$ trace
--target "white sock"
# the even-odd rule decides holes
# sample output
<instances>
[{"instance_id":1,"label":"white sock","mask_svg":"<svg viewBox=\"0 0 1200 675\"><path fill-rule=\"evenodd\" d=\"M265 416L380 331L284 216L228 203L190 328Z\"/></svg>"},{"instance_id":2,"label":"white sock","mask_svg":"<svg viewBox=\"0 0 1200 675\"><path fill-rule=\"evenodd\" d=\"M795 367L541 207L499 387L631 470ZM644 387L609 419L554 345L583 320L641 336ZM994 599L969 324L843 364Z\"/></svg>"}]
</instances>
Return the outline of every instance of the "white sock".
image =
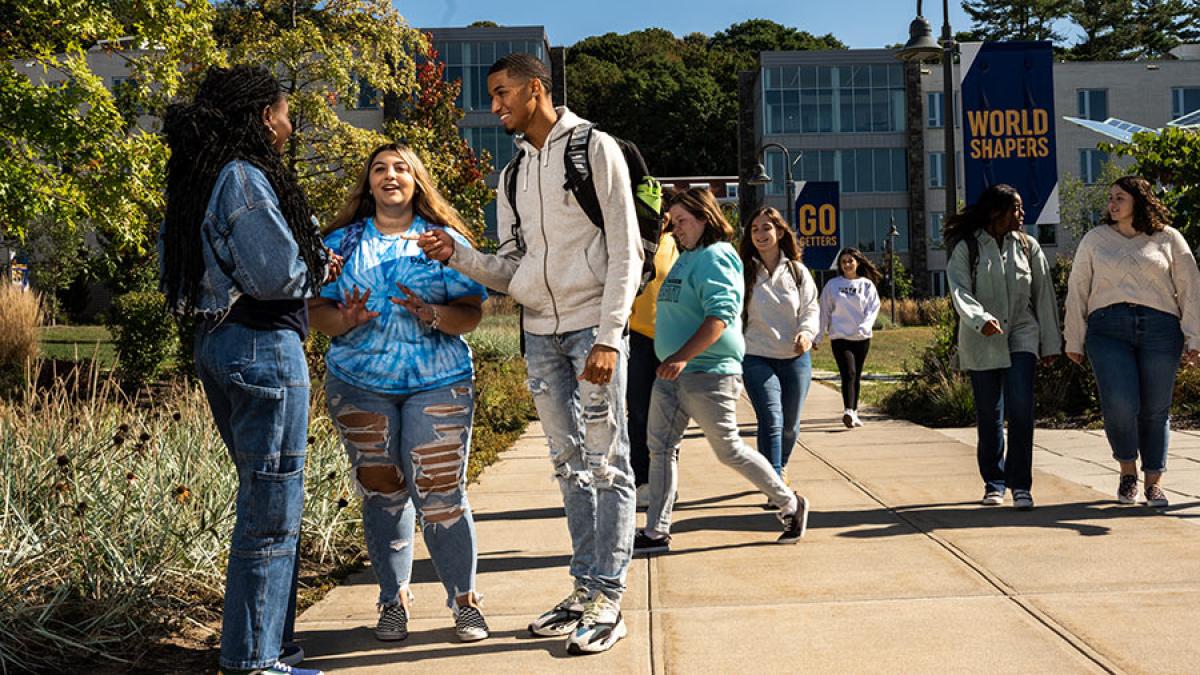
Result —
<instances>
[{"instance_id":1,"label":"white sock","mask_svg":"<svg viewBox=\"0 0 1200 675\"><path fill-rule=\"evenodd\" d=\"M788 504L780 508L780 514L783 516L789 516L797 512L799 504L796 494L792 493Z\"/></svg>"}]
</instances>

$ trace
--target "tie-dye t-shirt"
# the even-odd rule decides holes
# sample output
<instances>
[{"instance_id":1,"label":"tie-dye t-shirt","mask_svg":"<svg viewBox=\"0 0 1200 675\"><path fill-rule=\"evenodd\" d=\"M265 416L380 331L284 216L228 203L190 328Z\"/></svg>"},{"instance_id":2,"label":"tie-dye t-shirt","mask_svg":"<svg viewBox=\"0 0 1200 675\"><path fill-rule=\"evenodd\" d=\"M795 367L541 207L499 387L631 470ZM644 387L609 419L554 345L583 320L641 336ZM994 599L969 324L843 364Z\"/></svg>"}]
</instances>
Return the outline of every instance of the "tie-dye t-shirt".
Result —
<instances>
[{"instance_id":1,"label":"tie-dye t-shirt","mask_svg":"<svg viewBox=\"0 0 1200 675\"><path fill-rule=\"evenodd\" d=\"M357 286L360 292L371 291L367 307L381 315L360 326L334 338L326 358L328 371L345 382L364 389L387 394L406 394L430 390L460 381L473 373L470 349L463 338L427 328L404 308L389 301L389 297L404 297L396 283L404 284L427 303L442 305L463 297L474 296L486 299L486 288L462 274L428 258L414 241L380 233L368 217L358 246L348 258L339 280L322 288L321 296L340 302ZM347 229L343 228L329 234L323 241L336 252ZM408 232L419 233L432 227L417 215ZM447 227L457 246L470 246L463 237Z\"/></svg>"}]
</instances>

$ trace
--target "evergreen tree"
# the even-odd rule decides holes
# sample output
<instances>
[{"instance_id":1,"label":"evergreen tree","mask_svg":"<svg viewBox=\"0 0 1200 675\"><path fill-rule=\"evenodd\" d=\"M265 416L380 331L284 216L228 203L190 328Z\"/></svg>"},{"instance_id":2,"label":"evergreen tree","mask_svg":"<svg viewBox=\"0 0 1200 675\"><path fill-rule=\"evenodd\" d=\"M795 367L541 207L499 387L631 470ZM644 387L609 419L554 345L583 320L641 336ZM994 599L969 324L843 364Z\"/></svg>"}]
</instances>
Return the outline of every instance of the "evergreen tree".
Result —
<instances>
[{"instance_id":1,"label":"evergreen tree","mask_svg":"<svg viewBox=\"0 0 1200 675\"><path fill-rule=\"evenodd\" d=\"M1133 14L1134 0L1072 0L1069 17L1082 31L1082 39L1068 52L1071 57L1080 60L1094 61L1122 59L1129 48L1127 42L1127 32L1122 25L1126 23Z\"/></svg>"},{"instance_id":2,"label":"evergreen tree","mask_svg":"<svg viewBox=\"0 0 1200 675\"><path fill-rule=\"evenodd\" d=\"M973 34L983 41L995 42L1009 40L1049 40L1060 43L1064 36L1054 30L1054 23L1067 15L1073 0L963 0L962 7L973 22Z\"/></svg>"}]
</instances>

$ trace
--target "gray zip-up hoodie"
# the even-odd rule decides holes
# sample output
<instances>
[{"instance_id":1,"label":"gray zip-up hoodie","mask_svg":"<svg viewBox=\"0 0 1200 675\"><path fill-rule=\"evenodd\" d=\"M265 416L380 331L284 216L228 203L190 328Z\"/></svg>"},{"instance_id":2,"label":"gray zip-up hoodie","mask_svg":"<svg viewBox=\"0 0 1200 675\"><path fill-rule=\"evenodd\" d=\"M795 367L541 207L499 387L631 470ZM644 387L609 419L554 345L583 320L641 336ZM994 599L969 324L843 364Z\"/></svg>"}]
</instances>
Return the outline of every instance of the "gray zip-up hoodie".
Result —
<instances>
[{"instance_id":1,"label":"gray zip-up hoodie","mask_svg":"<svg viewBox=\"0 0 1200 675\"><path fill-rule=\"evenodd\" d=\"M628 170L619 146L608 134L593 131L589 153L592 175L606 226L601 231L589 219L565 184L564 152L571 129L587 122L561 106L558 119L541 151L519 137L516 144L525 152L519 168L515 205L521 216L521 234L527 249L522 256L510 229L516 220L504 194L498 195L498 234L502 242L496 255L483 254L468 247L456 247L448 265L492 289L508 294L525 309L524 330L535 335L550 335L597 327L595 343L616 348L620 344L637 288L643 257L636 220ZM502 173L498 185L505 185L506 173Z\"/></svg>"}]
</instances>

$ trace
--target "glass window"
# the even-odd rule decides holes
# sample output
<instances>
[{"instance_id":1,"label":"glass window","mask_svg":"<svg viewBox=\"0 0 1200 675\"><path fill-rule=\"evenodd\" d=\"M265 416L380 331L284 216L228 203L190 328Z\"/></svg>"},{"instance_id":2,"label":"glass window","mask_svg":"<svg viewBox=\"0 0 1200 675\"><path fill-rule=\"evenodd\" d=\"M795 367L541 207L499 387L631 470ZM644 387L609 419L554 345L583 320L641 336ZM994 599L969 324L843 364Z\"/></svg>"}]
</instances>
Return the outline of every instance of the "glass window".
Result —
<instances>
[{"instance_id":1,"label":"glass window","mask_svg":"<svg viewBox=\"0 0 1200 675\"><path fill-rule=\"evenodd\" d=\"M1100 180L1103 166L1108 160L1108 153L1093 149L1084 149L1080 151L1080 178L1084 183L1089 185L1094 184Z\"/></svg>"},{"instance_id":2,"label":"glass window","mask_svg":"<svg viewBox=\"0 0 1200 675\"><path fill-rule=\"evenodd\" d=\"M1200 110L1200 88L1172 88L1172 119L1176 119L1192 112Z\"/></svg>"},{"instance_id":3,"label":"glass window","mask_svg":"<svg viewBox=\"0 0 1200 675\"><path fill-rule=\"evenodd\" d=\"M1077 116L1083 119L1105 121L1108 117L1107 89L1082 89L1077 92L1078 105Z\"/></svg>"},{"instance_id":4,"label":"glass window","mask_svg":"<svg viewBox=\"0 0 1200 675\"><path fill-rule=\"evenodd\" d=\"M930 152L928 155L927 167L928 183L928 187L933 188L940 188L945 187L945 152Z\"/></svg>"},{"instance_id":5,"label":"glass window","mask_svg":"<svg viewBox=\"0 0 1200 675\"><path fill-rule=\"evenodd\" d=\"M926 112L926 124L927 128L943 128L944 125L943 120L944 94L940 92L927 93Z\"/></svg>"},{"instance_id":6,"label":"glass window","mask_svg":"<svg viewBox=\"0 0 1200 675\"><path fill-rule=\"evenodd\" d=\"M945 214L942 212L929 212L929 239L933 246L939 248L943 247L942 234L942 226Z\"/></svg>"},{"instance_id":7,"label":"glass window","mask_svg":"<svg viewBox=\"0 0 1200 675\"><path fill-rule=\"evenodd\" d=\"M735 199L739 198L739 183L733 182L725 184L725 194L726 198Z\"/></svg>"},{"instance_id":8,"label":"glass window","mask_svg":"<svg viewBox=\"0 0 1200 675\"><path fill-rule=\"evenodd\" d=\"M380 104L377 90L364 78L356 76L358 87L358 94L354 106L357 109L371 109L378 108Z\"/></svg>"},{"instance_id":9,"label":"glass window","mask_svg":"<svg viewBox=\"0 0 1200 675\"><path fill-rule=\"evenodd\" d=\"M767 134L792 133L847 133L904 131L906 125L902 66L898 65L878 64L867 66L833 67L824 66L772 67L763 69L764 126Z\"/></svg>"},{"instance_id":10,"label":"glass window","mask_svg":"<svg viewBox=\"0 0 1200 675\"><path fill-rule=\"evenodd\" d=\"M1036 238L1039 244L1044 245L1052 246L1056 245L1056 228L1054 224L1036 224L1025 226L1026 233L1030 236Z\"/></svg>"}]
</instances>

